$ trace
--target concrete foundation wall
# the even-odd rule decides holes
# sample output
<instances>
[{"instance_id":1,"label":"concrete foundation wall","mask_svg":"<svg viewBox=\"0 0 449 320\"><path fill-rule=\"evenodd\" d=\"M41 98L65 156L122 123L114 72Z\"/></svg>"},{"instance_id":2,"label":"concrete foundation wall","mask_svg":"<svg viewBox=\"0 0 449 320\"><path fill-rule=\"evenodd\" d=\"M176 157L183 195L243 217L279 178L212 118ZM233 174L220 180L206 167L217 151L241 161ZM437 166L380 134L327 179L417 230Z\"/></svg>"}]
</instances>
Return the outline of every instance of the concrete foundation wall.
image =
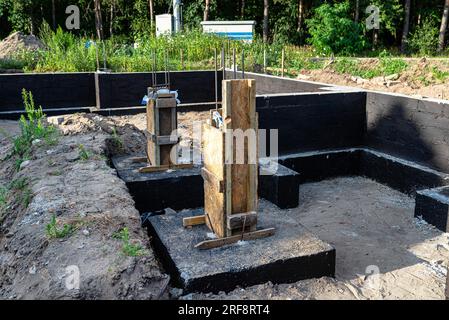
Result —
<instances>
[{"instance_id":1,"label":"concrete foundation wall","mask_svg":"<svg viewBox=\"0 0 449 320\"><path fill-rule=\"evenodd\" d=\"M333 148L362 146L366 128L366 113L365 108L366 96L365 92L348 92L344 93L293 94L258 96L256 100L257 110L259 117L259 129L279 129L279 154L283 154Z\"/></svg>"},{"instance_id":2,"label":"concrete foundation wall","mask_svg":"<svg viewBox=\"0 0 449 320\"><path fill-rule=\"evenodd\" d=\"M101 108L114 108L136 106L140 106L142 98L147 91L147 87L152 85L152 73L112 73L110 74L96 74L100 98ZM206 102L211 102L215 101L215 75L213 71L192 71L188 72L170 72L170 85L173 90L178 90L179 98L182 104L186 104ZM221 101L221 87L222 73L218 71L218 101ZM157 73L157 83L161 84L165 83L165 75L162 73Z\"/></svg>"},{"instance_id":3,"label":"concrete foundation wall","mask_svg":"<svg viewBox=\"0 0 449 320\"><path fill-rule=\"evenodd\" d=\"M367 92L367 133L365 145L371 148L402 158L419 163L444 172L449 172L449 102L438 101L429 99L418 99L399 95Z\"/></svg>"},{"instance_id":4,"label":"concrete foundation wall","mask_svg":"<svg viewBox=\"0 0 449 320\"><path fill-rule=\"evenodd\" d=\"M42 105L43 109L53 109L58 108L65 109L100 106L104 108L131 107L140 106L142 98L147 93L147 87L152 85L151 73L105 73L101 74L89 73L46 73L42 74L12 74L0 75L0 112L13 111L23 111L21 92L23 88L32 92L38 105ZM178 90L180 100L183 104L211 102L215 102L215 80L214 71L188 71L184 72L170 72L171 88ZM221 85L222 73L218 72L218 99L221 100ZM164 74L158 73L158 83L164 83Z\"/></svg>"},{"instance_id":5,"label":"concrete foundation wall","mask_svg":"<svg viewBox=\"0 0 449 320\"><path fill-rule=\"evenodd\" d=\"M8 111L23 110L23 105L21 93L23 88L33 93L35 102L40 105L45 109L79 107L88 107L95 106L95 88L94 73L46 73L44 74L14 74L0 75L0 112Z\"/></svg>"},{"instance_id":6,"label":"concrete foundation wall","mask_svg":"<svg viewBox=\"0 0 449 320\"><path fill-rule=\"evenodd\" d=\"M245 78L250 79L256 79L256 94L262 95L263 94L293 93L308 92L322 92L321 88L331 86L323 84L280 77L262 74L253 73L249 72L245 72ZM226 79L234 79L234 71L226 71ZM241 79L242 75L242 72L237 72L237 79Z\"/></svg>"}]
</instances>

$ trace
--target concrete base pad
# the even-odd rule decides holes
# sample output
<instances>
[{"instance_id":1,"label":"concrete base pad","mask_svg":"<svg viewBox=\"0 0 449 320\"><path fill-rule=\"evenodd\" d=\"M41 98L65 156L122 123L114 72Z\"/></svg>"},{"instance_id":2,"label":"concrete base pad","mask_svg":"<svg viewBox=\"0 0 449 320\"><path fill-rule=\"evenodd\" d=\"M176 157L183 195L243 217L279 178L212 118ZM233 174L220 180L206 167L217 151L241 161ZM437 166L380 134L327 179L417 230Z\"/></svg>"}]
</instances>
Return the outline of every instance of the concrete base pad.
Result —
<instances>
[{"instance_id":1,"label":"concrete base pad","mask_svg":"<svg viewBox=\"0 0 449 320\"><path fill-rule=\"evenodd\" d=\"M418 191L416 197L415 213L415 217L421 217L427 222L433 225L443 232L449 232L449 187L440 187L442 188L427 189Z\"/></svg>"},{"instance_id":2,"label":"concrete base pad","mask_svg":"<svg viewBox=\"0 0 449 320\"><path fill-rule=\"evenodd\" d=\"M327 276L334 276L335 270L335 249L330 245L322 241L308 231L296 219L285 216L284 212L262 199L260 205L258 228L276 227L275 235L268 238L251 241L245 241L215 249L207 250L198 250L193 247L198 243L207 239L213 233L204 225L186 229L182 225L182 218L203 214L203 209L188 210L150 217L149 234L152 238L152 242L165 268L171 275L176 285L184 288L185 292L210 292L229 291L238 286L245 287L270 281L274 283L290 283L305 279Z\"/></svg>"}]
</instances>

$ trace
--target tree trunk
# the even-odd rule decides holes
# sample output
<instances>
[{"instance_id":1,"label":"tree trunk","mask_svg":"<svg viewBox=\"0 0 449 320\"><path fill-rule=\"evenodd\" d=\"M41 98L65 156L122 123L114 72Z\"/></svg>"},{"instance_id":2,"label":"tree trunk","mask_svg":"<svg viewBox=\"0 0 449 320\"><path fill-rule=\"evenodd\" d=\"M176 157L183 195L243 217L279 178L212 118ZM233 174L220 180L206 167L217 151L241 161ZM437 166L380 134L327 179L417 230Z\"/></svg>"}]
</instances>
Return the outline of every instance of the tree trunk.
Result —
<instances>
[{"instance_id":1,"label":"tree trunk","mask_svg":"<svg viewBox=\"0 0 449 320\"><path fill-rule=\"evenodd\" d=\"M245 1L246 0L241 0L241 7L240 14L242 21L244 18L245 2Z\"/></svg>"},{"instance_id":2,"label":"tree trunk","mask_svg":"<svg viewBox=\"0 0 449 320\"><path fill-rule=\"evenodd\" d=\"M297 31L300 32L302 28L303 23L304 11L304 0L299 0L298 11L298 22Z\"/></svg>"},{"instance_id":3,"label":"tree trunk","mask_svg":"<svg viewBox=\"0 0 449 320\"><path fill-rule=\"evenodd\" d=\"M114 2L111 2L110 9L110 18L109 29L110 37L114 36L113 35L113 27L114 11Z\"/></svg>"},{"instance_id":4,"label":"tree trunk","mask_svg":"<svg viewBox=\"0 0 449 320\"><path fill-rule=\"evenodd\" d=\"M359 21L359 17L360 5L360 1L358 0L356 0L356 3L355 12L354 20L357 24Z\"/></svg>"},{"instance_id":5,"label":"tree trunk","mask_svg":"<svg viewBox=\"0 0 449 320\"><path fill-rule=\"evenodd\" d=\"M449 14L449 0L445 0L444 10L443 14L442 19L439 36L439 41L438 52L442 52L444 50L445 42L446 29L447 29Z\"/></svg>"},{"instance_id":6,"label":"tree trunk","mask_svg":"<svg viewBox=\"0 0 449 320\"><path fill-rule=\"evenodd\" d=\"M375 51L377 47L378 43L378 29L373 29L373 40L372 51Z\"/></svg>"},{"instance_id":7,"label":"tree trunk","mask_svg":"<svg viewBox=\"0 0 449 320\"><path fill-rule=\"evenodd\" d=\"M210 5L210 0L205 0L205 5L203 21L208 21L209 17Z\"/></svg>"},{"instance_id":8,"label":"tree trunk","mask_svg":"<svg viewBox=\"0 0 449 320\"><path fill-rule=\"evenodd\" d=\"M55 0L52 0L52 20L53 30L56 30L56 11Z\"/></svg>"},{"instance_id":9,"label":"tree trunk","mask_svg":"<svg viewBox=\"0 0 449 320\"><path fill-rule=\"evenodd\" d=\"M94 0L95 12L95 22L96 24L97 36L99 40L103 40L103 35L104 37L103 30L102 18L101 9L101 5L100 0Z\"/></svg>"},{"instance_id":10,"label":"tree trunk","mask_svg":"<svg viewBox=\"0 0 449 320\"><path fill-rule=\"evenodd\" d=\"M263 41L265 44L268 40L268 23L269 5L269 0L264 0L264 4L263 21Z\"/></svg>"},{"instance_id":11,"label":"tree trunk","mask_svg":"<svg viewBox=\"0 0 449 320\"><path fill-rule=\"evenodd\" d=\"M154 24L154 4L153 0L148 0L148 6L150 18L150 25L152 30L153 30Z\"/></svg>"},{"instance_id":12,"label":"tree trunk","mask_svg":"<svg viewBox=\"0 0 449 320\"><path fill-rule=\"evenodd\" d=\"M408 38L410 23L410 22L411 0L406 0L405 5L405 15L403 31L401 45L401 53L405 53L407 49Z\"/></svg>"}]
</instances>

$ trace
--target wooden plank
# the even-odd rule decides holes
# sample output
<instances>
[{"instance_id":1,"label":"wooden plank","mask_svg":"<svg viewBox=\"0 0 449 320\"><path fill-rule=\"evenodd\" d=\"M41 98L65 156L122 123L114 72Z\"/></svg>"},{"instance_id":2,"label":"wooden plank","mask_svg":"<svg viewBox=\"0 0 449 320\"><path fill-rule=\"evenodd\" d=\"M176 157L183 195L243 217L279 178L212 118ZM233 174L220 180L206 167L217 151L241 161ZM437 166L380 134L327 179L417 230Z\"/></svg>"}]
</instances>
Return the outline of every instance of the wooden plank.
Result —
<instances>
[{"instance_id":1,"label":"wooden plank","mask_svg":"<svg viewBox=\"0 0 449 320\"><path fill-rule=\"evenodd\" d=\"M232 213L232 173L233 151L233 145L232 132L229 130L232 130L232 81L222 81L222 107L223 129L225 132L225 147L224 151L225 155L225 214L228 215Z\"/></svg>"},{"instance_id":2,"label":"wooden plank","mask_svg":"<svg viewBox=\"0 0 449 320\"><path fill-rule=\"evenodd\" d=\"M207 124L203 124L202 137L203 153L203 157L204 167L210 172L216 176L219 180L223 180L224 176L224 137L224 133L220 130L212 126Z\"/></svg>"},{"instance_id":3,"label":"wooden plank","mask_svg":"<svg viewBox=\"0 0 449 320\"><path fill-rule=\"evenodd\" d=\"M176 130L176 126L174 127L173 128L172 115L172 108L163 108L161 109L156 109L158 113L159 117L159 131L158 136L172 135L173 130Z\"/></svg>"},{"instance_id":4,"label":"wooden plank","mask_svg":"<svg viewBox=\"0 0 449 320\"><path fill-rule=\"evenodd\" d=\"M175 94L173 93L157 93L157 98L175 98Z\"/></svg>"},{"instance_id":5,"label":"wooden plank","mask_svg":"<svg viewBox=\"0 0 449 320\"><path fill-rule=\"evenodd\" d=\"M173 145L178 143L179 141L179 137L176 137L176 140L172 140L173 137L169 135L167 136L156 136L149 134L149 139L153 140L151 141L158 143L156 144L160 146L163 145Z\"/></svg>"},{"instance_id":6,"label":"wooden plank","mask_svg":"<svg viewBox=\"0 0 449 320\"><path fill-rule=\"evenodd\" d=\"M219 247L235 243L241 240L246 241L254 240L264 238L274 235L275 231L275 228L269 228L267 229L259 230L229 237L222 238L203 241L194 246L196 248L201 250L205 250Z\"/></svg>"},{"instance_id":7,"label":"wooden plank","mask_svg":"<svg viewBox=\"0 0 449 320\"><path fill-rule=\"evenodd\" d=\"M145 157L134 157L130 158L130 161L133 163L139 163L146 162L149 160Z\"/></svg>"},{"instance_id":8,"label":"wooden plank","mask_svg":"<svg viewBox=\"0 0 449 320\"><path fill-rule=\"evenodd\" d=\"M252 227L250 226L255 226L257 223L257 213L255 211L251 212L238 214L227 215L227 228L231 230L238 229L242 230L243 229L243 225L245 225L245 229Z\"/></svg>"},{"instance_id":9,"label":"wooden plank","mask_svg":"<svg viewBox=\"0 0 449 320\"><path fill-rule=\"evenodd\" d=\"M186 227L192 226L205 224L206 222L206 218L205 214L200 216L189 217L183 218L183 226Z\"/></svg>"},{"instance_id":10,"label":"wooden plank","mask_svg":"<svg viewBox=\"0 0 449 320\"><path fill-rule=\"evenodd\" d=\"M150 99L147 104L147 131L151 134L155 135L155 136L159 135L159 128L158 124L159 122L158 111L155 107L155 103L156 103L154 99ZM149 163L153 166L157 166L161 164L160 161L160 151L155 142L147 138L147 155Z\"/></svg>"},{"instance_id":11,"label":"wooden plank","mask_svg":"<svg viewBox=\"0 0 449 320\"><path fill-rule=\"evenodd\" d=\"M201 170L201 175L204 180L207 180L210 185L214 185L215 189L219 191L217 192L223 193L224 191L224 182L223 180L219 180L215 175L205 168L203 167Z\"/></svg>"},{"instance_id":12,"label":"wooden plank","mask_svg":"<svg viewBox=\"0 0 449 320\"><path fill-rule=\"evenodd\" d=\"M162 98L158 97L158 98L156 101L156 107L159 108L176 108L177 104L177 103L175 98Z\"/></svg>"},{"instance_id":13,"label":"wooden plank","mask_svg":"<svg viewBox=\"0 0 449 320\"><path fill-rule=\"evenodd\" d=\"M163 171L171 169L173 170L182 169L192 168L194 164L190 164L186 163L187 164L175 164L156 166L148 166L140 168L139 169L138 171L141 173L149 173L154 172Z\"/></svg>"},{"instance_id":14,"label":"wooden plank","mask_svg":"<svg viewBox=\"0 0 449 320\"><path fill-rule=\"evenodd\" d=\"M202 136L203 152L204 168L219 181L224 181L224 134L221 130L204 123ZM224 203L224 194L221 192L220 187L216 182L208 179L204 179L204 194L205 198L204 202L205 212L208 216L206 222L209 228L219 237L224 237L226 234Z\"/></svg>"},{"instance_id":15,"label":"wooden plank","mask_svg":"<svg viewBox=\"0 0 449 320\"><path fill-rule=\"evenodd\" d=\"M226 169L226 197L227 195L226 212L227 215L253 211L257 211L257 165L258 151L257 130L258 126L257 119L255 101L255 80L230 80L223 83L223 104L224 130L235 130L240 129L244 136L242 141L237 141L229 132L226 138L226 157L228 165ZM227 233L228 237L232 235L232 230L228 229ZM237 158L237 151L241 153ZM252 152L251 158L248 154Z\"/></svg>"}]
</instances>

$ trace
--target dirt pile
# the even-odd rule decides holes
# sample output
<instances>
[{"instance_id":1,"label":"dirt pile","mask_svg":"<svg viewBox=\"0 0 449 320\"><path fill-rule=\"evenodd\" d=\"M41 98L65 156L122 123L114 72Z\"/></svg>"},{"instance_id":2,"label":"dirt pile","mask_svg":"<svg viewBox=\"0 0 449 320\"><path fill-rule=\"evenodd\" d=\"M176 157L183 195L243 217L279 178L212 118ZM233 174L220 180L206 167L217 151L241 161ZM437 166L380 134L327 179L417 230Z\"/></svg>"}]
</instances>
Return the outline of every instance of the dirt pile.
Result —
<instances>
[{"instance_id":1,"label":"dirt pile","mask_svg":"<svg viewBox=\"0 0 449 320\"><path fill-rule=\"evenodd\" d=\"M123 181L117 177L115 170L108 166L106 154L109 139L132 139L132 132L125 133L126 137L116 136L104 131L79 134L73 131L69 134L61 135L56 143L50 144L45 141L34 141L30 158L22 164L20 171L14 170L15 157L6 157L0 161L0 183L2 187L8 186L6 215L0 226L0 299L158 299L166 290L168 277L161 271L150 247L148 237L141 227L139 215ZM11 137L5 137L5 132L11 133L11 123L0 122L0 146L2 151L10 153Z\"/></svg>"},{"instance_id":2,"label":"dirt pile","mask_svg":"<svg viewBox=\"0 0 449 320\"><path fill-rule=\"evenodd\" d=\"M15 32L0 42L0 59L12 58L16 54L24 50L27 51L33 51L45 48L44 44L34 35L26 35L21 32Z\"/></svg>"},{"instance_id":3,"label":"dirt pile","mask_svg":"<svg viewBox=\"0 0 449 320\"><path fill-rule=\"evenodd\" d=\"M449 99L448 91L449 89L448 75L449 71L449 61L440 60L423 59L411 59L407 60L408 68L399 74L394 74L383 77L375 77L371 79L367 79L349 74L343 74L336 71L331 68L327 68L314 70L301 70L296 76L297 79L302 80L313 81L337 85L354 87L378 91L391 92L404 94L421 98L426 97L441 99ZM361 68L370 69L374 65L378 63L377 59L365 59L360 62ZM291 74L295 74L294 69Z\"/></svg>"}]
</instances>

